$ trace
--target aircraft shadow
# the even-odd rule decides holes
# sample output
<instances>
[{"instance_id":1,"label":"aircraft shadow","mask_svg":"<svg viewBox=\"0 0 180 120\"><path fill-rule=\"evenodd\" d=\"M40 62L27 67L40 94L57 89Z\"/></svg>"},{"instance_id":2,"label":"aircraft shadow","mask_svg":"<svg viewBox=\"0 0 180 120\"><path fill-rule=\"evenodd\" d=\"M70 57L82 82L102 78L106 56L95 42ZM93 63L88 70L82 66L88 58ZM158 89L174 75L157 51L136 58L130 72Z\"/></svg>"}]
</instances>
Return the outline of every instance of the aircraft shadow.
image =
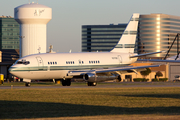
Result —
<instances>
[{"instance_id":1,"label":"aircraft shadow","mask_svg":"<svg viewBox=\"0 0 180 120\"><path fill-rule=\"evenodd\" d=\"M148 97L161 98L169 98L180 99L180 95L178 94L143 94L137 95L138 94L134 95L122 95L120 96L134 97Z\"/></svg>"},{"instance_id":2,"label":"aircraft shadow","mask_svg":"<svg viewBox=\"0 0 180 120\"><path fill-rule=\"evenodd\" d=\"M169 98L180 99L180 95L178 94L138 94L140 95L136 94L135 95L133 94L134 95L128 94L130 95L125 94L127 95L120 94L116 93L118 94L106 94L104 95L115 96L120 96L133 97L148 97L161 98Z\"/></svg>"},{"instance_id":3,"label":"aircraft shadow","mask_svg":"<svg viewBox=\"0 0 180 120\"><path fill-rule=\"evenodd\" d=\"M180 111L179 107L174 106L168 107L137 107L133 108L123 107L119 107L101 106L85 105L75 104L57 103L39 102L35 102L15 101L2 101L1 99L0 104L0 110L1 108L0 115L0 119L15 119L34 118L40 118L59 117L66 117L85 116L105 115L121 115L125 114L129 115L138 114L144 114L142 115L149 114L154 114L173 115L179 115Z\"/></svg>"}]
</instances>

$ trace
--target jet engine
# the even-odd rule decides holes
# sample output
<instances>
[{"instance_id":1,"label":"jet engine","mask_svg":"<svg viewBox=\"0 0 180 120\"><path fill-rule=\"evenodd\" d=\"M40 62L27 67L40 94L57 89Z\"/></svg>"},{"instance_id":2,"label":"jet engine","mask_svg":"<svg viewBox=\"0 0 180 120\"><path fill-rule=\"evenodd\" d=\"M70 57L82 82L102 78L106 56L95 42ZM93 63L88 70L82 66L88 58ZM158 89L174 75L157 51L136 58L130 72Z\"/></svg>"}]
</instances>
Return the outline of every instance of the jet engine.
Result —
<instances>
[{"instance_id":1,"label":"jet engine","mask_svg":"<svg viewBox=\"0 0 180 120\"><path fill-rule=\"evenodd\" d=\"M106 75L98 75L91 73L87 73L83 75L83 80L90 82L101 82L115 79L118 79L119 74L118 76L118 74Z\"/></svg>"}]
</instances>

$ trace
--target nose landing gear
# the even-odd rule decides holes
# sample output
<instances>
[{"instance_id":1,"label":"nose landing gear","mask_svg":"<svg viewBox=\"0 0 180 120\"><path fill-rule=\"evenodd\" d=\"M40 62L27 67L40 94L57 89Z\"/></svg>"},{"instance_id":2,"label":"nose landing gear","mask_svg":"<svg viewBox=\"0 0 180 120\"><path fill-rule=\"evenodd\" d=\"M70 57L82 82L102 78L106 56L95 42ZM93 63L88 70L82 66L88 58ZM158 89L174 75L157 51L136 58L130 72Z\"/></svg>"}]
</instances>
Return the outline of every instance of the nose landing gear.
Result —
<instances>
[{"instance_id":1,"label":"nose landing gear","mask_svg":"<svg viewBox=\"0 0 180 120\"><path fill-rule=\"evenodd\" d=\"M30 87L30 83L25 83L26 88L27 87Z\"/></svg>"},{"instance_id":2,"label":"nose landing gear","mask_svg":"<svg viewBox=\"0 0 180 120\"><path fill-rule=\"evenodd\" d=\"M97 84L97 82L87 82L87 85L90 86L96 86Z\"/></svg>"}]
</instances>

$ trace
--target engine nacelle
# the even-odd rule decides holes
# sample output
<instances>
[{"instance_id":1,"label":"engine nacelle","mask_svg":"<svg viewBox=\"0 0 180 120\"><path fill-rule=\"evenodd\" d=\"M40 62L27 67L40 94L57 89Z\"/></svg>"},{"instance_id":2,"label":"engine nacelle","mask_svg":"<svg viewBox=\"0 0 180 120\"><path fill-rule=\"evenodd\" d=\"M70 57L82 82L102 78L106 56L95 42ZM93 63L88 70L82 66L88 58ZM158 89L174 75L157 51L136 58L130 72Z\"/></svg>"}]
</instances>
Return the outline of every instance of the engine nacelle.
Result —
<instances>
[{"instance_id":1,"label":"engine nacelle","mask_svg":"<svg viewBox=\"0 0 180 120\"><path fill-rule=\"evenodd\" d=\"M96 75L92 73L86 73L85 75L84 73L83 80L87 81L94 82L96 78Z\"/></svg>"},{"instance_id":2,"label":"engine nacelle","mask_svg":"<svg viewBox=\"0 0 180 120\"><path fill-rule=\"evenodd\" d=\"M91 73L87 73L83 75L83 80L90 82L101 82L110 80L117 79L119 75L118 74L114 74L109 76L110 75L103 75L99 76L95 74Z\"/></svg>"}]
</instances>

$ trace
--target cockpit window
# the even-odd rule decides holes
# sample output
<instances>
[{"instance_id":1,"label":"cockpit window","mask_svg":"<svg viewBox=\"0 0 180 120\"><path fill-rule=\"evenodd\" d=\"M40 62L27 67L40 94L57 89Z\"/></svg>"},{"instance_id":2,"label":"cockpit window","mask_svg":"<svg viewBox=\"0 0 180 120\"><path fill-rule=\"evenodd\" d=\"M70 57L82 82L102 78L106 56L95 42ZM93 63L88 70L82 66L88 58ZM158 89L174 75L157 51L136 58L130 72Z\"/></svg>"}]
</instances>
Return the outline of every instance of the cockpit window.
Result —
<instances>
[{"instance_id":1,"label":"cockpit window","mask_svg":"<svg viewBox=\"0 0 180 120\"><path fill-rule=\"evenodd\" d=\"M17 61L17 64L25 64L26 65L31 63L28 61Z\"/></svg>"}]
</instances>

